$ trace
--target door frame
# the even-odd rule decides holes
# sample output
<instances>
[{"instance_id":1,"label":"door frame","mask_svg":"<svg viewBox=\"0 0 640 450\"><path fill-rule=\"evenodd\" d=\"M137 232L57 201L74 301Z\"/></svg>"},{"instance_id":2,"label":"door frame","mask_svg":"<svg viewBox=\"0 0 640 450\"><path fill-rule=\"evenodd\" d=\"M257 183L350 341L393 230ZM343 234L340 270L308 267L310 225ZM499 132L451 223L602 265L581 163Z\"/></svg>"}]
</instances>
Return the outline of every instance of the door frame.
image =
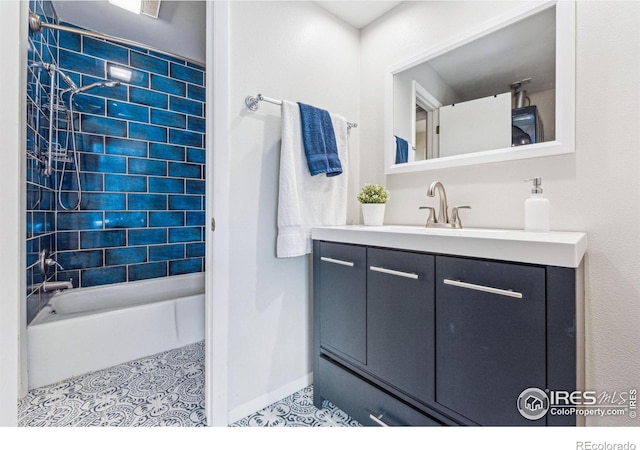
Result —
<instances>
[{"instance_id":1,"label":"door frame","mask_svg":"<svg viewBox=\"0 0 640 450\"><path fill-rule=\"evenodd\" d=\"M28 35L27 26L28 3L20 1L0 2L0 40L2 48L3 63L0 67L0 96L3 106L0 110L0 133L3 137L3 192L0 198L0 209L3 213L3 218L0 222L0 246L2 253L0 260L0 270L3 275L3 294L0 298L0 388L0 426L17 426L17 398L26 392L26 352L20 350L26 348L26 284L25 263L26 259L25 200L24 171L26 156L26 76Z\"/></svg>"},{"instance_id":2,"label":"door frame","mask_svg":"<svg viewBox=\"0 0 640 450\"><path fill-rule=\"evenodd\" d=\"M5 279L0 305L3 312L0 317L0 426L17 427L17 399L26 393L26 348L25 257L25 240L24 213L25 208L24 177L24 157L26 150L25 110L26 62L28 35L28 3L19 1L0 2L0 40L5 63L0 68L0 94L5 107L0 110L0 132L4 137L6 148L18 150L3 152L5 173L3 185L5 190L0 199L0 205L6 216L0 223L0 246L3 250L0 266ZM207 127L207 134L214 137L207 140L207 171L206 216L209 224L213 217L217 217L216 233L206 233L206 261L205 312L206 318L205 341L205 405L208 426L226 426L228 419L227 379L228 317L228 197L224 195L229 184L228 175L229 161L228 148L229 26L229 1L207 2L207 39L207 88L207 91ZM222 193L214 202L214 192ZM214 73L213 67L222 67Z\"/></svg>"},{"instance_id":3,"label":"door frame","mask_svg":"<svg viewBox=\"0 0 640 450\"><path fill-rule=\"evenodd\" d=\"M206 269L205 296L205 406L208 426L228 426L228 322L229 288L229 190L229 114L230 8L229 1L207 1L207 21L206 94L207 106L206 129L208 138L206 144L206 227L205 240L206 248L205 265Z\"/></svg>"}]
</instances>

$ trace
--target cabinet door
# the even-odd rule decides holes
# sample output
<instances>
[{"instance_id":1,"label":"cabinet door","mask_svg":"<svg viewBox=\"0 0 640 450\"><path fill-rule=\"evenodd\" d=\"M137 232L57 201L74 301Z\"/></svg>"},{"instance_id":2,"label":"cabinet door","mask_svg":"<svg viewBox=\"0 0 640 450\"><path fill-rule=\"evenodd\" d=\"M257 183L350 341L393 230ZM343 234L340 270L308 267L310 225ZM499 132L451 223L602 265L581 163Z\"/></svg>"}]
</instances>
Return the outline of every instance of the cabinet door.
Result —
<instances>
[{"instance_id":1,"label":"cabinet door","mask_svg":"<svg viewBox=\"0 0 640 450\"><path fill-rule=\"evenodd\" d=\"M367 320L368 338L367 347L368 353L367 370L371 373L400 390L424 402L432 400L434 387L434 256L400 251L368 248L367 257Z\"/></svg>"},{"instance_id":2,"label":"cabinet door","mask_svg":"<svg viewBox=\"0 0 640 450\"><path fill-rule=\"evenodd\" d=\"M436 260L436 402L482 425L546 425L545 418L530 422L517 411L517 397L527 388L534 387L542 389L546 388L545 295L545 269L540 267L438 256Z\"/></svg>"},{"instance_id":3,"label":"cabinet door","mask_svg":"<svg viewBox=\"0 0 640 450\"><path fill-rule=\"evenodd\" d=\"M319 278L318 283L320 318L320 346L338 355L359 363L366 364L366 274L365 266L366 258L366 248L354 245L320 242L320 257L316 260L319 265Z\"/></svg>"}]
</instances>

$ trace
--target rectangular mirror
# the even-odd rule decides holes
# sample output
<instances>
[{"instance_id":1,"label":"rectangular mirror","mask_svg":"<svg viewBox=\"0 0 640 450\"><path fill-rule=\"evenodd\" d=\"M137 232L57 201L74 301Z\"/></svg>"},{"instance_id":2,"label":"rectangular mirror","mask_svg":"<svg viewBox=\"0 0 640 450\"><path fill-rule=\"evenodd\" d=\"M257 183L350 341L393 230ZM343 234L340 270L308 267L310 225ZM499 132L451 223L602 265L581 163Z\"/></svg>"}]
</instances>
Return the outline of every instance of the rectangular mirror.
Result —
<instances>
[{"instance_id":1,"label":"rectangular mirror","mask_svg":"<svg viewBox=\"0 0 640 450\"><path fill-rule=\"evenodd\" d=\"M465 34L456 39L433 47L389 69L385 81L385 157L387 174L452 167L555 155L574 152L575 113L575 6L572 2L548 2L527 5Z\"/></svg>"}]
</instances>

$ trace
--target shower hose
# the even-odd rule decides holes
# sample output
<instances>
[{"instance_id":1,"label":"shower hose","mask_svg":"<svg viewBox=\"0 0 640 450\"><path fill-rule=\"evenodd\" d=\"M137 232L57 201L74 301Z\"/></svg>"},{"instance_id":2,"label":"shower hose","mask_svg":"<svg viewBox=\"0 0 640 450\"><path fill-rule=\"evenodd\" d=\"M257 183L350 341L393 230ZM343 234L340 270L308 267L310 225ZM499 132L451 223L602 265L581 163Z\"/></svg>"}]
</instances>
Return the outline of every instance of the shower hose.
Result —
<instances>
[{"instance_id":1,"label":"shower hose","mask_svg":"<svg viewBox=\"0 0 640 450\"><path fill-rule=\"evenodd\" d=\"M77 155L74 121L73 102L73 98L76 92L72 90L69 95L68 101L69 105L67 112L66 149L71 149L71 156L67 158L64 158L59 182L57 192L58 202L61 208L66 211L79 210L82 198L82 189L80 175L80 168L79 159ZM77 185L77 199L75 204L71 206L65 205L63 201L62 194L64 181L67 174L67 165L69 162L73 162L75 176Z\"/></svg>"}]
</instances>

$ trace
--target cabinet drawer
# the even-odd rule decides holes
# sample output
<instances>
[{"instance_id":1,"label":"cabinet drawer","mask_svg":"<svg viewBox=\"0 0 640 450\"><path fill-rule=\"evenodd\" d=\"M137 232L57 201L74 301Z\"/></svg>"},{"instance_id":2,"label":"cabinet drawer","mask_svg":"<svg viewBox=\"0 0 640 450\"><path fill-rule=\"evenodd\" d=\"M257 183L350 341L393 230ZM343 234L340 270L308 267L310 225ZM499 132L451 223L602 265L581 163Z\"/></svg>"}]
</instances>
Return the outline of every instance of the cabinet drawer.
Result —
<instances>
[{"instance_id":1,"label":"cabinet drawer","mask_svg":"<svg viewBox=\"0 0 640 450\"><path fill-rule=\"evenodd\" d=\"M534 387L542 389L546 388L546 342L545 269L541 267L439 256L436 259L436 402L482 425L545 425L545 420L530 421L521 416L516 407L517 399L521 392L527 388Z\"/></svg>"},{"instance_id":2,"label":"cabinet drawer","mask_svg":"<svg viewBox=\"0 0 640 450\"><path fill-rule=\"evenodd\" d=\"M319 267L317 272L319 276L318 285L320 317L320 345L329 350L352 361L366 364L366 248L352 245L324 242L320 242L320 253L316 261Z\"/></svg>"},{"instance_id":3,"label":"cabinet drawer","mask_svg":"<svg viewBox=\"0 0 640 450\"><path fill-rule=\"evenodd\" d=\"M319 367L319 386L314 387L320 390L320 396L334 404L365 426L379 426L383 423L389 426L437 426L441 424L401 401L375 387L365 380L320 356ZM372 416L378 417L377 422Z\"/></svg>"}]
</instances>

